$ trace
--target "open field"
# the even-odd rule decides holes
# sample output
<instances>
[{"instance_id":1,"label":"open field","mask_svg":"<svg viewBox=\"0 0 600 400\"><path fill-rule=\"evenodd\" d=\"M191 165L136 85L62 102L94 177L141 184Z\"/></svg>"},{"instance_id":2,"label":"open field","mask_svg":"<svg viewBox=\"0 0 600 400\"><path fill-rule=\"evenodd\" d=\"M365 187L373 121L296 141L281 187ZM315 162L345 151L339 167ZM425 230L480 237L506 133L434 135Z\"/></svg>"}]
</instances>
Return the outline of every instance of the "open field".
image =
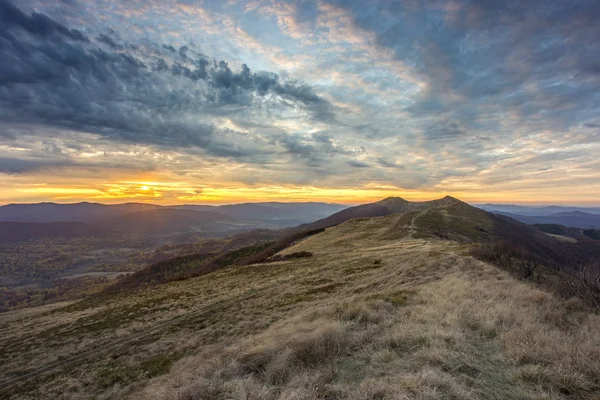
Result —
<instances>
[{"instance_id":1,"label":"open field","mask_svg":"<svg viewBox=\"0 0 600 400\"><path fill-rule=\"evenodd\" d=\"M2 387L4 398L121 399L469 399L595 399L600 392L600 318L576 299L561 300L468 255L470 245L431 239L384 239L380 237L396 216L353 220L306 239L282 252L311 251L313 257L227 268L196 278L125 292L92 297L82 301L10 312L0 315L0 354L2 361L0 384L49 365L59 366ZM88 353L89 358L71 359Z\"/></svg>"}]
</instances>

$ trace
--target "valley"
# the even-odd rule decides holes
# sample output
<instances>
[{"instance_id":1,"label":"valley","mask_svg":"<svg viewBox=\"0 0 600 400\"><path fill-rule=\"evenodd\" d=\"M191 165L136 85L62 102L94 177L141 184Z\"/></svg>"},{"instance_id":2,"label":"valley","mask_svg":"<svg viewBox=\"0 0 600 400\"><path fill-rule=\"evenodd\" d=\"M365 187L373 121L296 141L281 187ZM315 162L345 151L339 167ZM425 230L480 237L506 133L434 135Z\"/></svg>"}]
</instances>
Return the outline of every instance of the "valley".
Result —
<instances>
[{"instance_id":1,"label":"valley","mask_svg":"<svg viewBox=\"0 0 600 400\"><path fill-rule=\"evenodd\" d=\"M285 228L326 216L345 207L336 204L318 203L276 203L240 204L221 206L192 206L164 207L137 203L106 205L94 203L60 204L42 203L38 204L13 204L0 207L0 311L47 304L58 301L78 299L84 296L97 293L124 276L161 261L184 255L229 250L276 238L284 234Z\"/></svg>"}]
</instances>

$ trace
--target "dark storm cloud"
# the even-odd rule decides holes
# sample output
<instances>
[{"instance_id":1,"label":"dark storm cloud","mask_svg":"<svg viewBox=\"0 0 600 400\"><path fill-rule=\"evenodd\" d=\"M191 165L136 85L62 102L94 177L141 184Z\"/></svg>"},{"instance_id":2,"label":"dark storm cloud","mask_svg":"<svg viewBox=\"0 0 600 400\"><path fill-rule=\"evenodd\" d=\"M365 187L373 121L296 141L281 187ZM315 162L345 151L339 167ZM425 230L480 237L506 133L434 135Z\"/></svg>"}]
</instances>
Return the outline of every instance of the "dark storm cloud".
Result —
<instances>
[{"instance_id":1,"label":"dark storm cloud","mask_svg":"<svg viewBox=\"0 0 600 400\"><path fill-rule=\"evenodd\" d=\"M226 62L212 60L202 57L192 61L188 47L182 45L176 54L172 46L164 45L165 58L153 58L137 52L121 51L124 47L111 36L99 35L96 40L108 46L103 48L92 45L82 33L59 24L43 14L26 15L10 3L0 0L0 119L6 123L37 124L94 133L113 140L181 148L192 146L204 149L210 154L221 157L243 158L264 152L260 147L235 143L222 137L236 133L215 127L211 120L212 116L226 115L245 107L251 107L256 98L266 97L284 107L304 108L315 118L331 118L331 107L308 86L283 80L276 74L264 72L253 72L244 64L239 72L233 71Z\"/></svg>"}]
</instances>

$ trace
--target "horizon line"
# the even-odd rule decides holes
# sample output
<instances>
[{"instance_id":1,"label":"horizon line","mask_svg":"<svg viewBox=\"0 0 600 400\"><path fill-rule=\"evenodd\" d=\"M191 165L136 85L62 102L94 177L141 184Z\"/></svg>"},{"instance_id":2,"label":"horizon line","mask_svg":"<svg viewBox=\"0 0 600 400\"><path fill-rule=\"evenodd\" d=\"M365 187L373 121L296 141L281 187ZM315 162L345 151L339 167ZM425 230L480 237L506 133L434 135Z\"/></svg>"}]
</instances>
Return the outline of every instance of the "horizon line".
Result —
<instances>
[{"instance_id":1,"label":"horizon line","mask_svg":"<svg viewBox=\"0 0 600 400\"><path fill-rule=\"evenodd\" d=\"M32 202L16 202L0 203L0 207L12 205L38 205L43 204L66 205L89 204L95 204L109 206L131 204L150 205L158 207L199 206L206 206L215 207L232 205L276 203L285 204L321 204L338 205L350 207L364 204L368 204L389 198L404 198L400 196L388 196L375 201L362 202L356 203L348 203L338 202L331 200L326 201L322 200L316 201L285 201L281 200L251 201L246 201L227 203L196 203L188 202L182 203L160 204L142 201L130 201L115 203L108 203L84 200L73 202L48 201ZM535 207L565 207L588 208L600 208L600 203L579 203L580 204L556 202L557 203L539 202L541 203L523 201L519 202L465 201L467 203L474 206L483 206L487 205L504 206ZM448 196L448 195L441 197L436 197L429 200L407 200L413 202L420 202L425 201L438 200ZM454 196L450 196L459 200L461 199Z\"/></svg>"}]
</instances>

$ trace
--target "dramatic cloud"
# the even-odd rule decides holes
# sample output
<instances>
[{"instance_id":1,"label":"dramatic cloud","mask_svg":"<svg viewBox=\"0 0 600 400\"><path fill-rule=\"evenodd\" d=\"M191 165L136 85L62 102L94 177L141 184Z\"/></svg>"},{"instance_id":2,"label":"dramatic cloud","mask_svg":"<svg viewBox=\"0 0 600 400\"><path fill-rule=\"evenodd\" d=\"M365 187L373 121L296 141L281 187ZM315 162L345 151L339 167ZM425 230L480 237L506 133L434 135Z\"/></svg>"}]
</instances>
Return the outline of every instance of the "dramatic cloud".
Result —
<instances>
[{"instance_id":1,"label":"dramatic cloud","mask_svg":"<svg viewBox=\"0 0 600 400\"><path fill-rule=\"evenodd\" d=\"M44 125L93 133L115 140L171 147L197 147L206 150L208 154L225 157L241 157L264 151L257 146L241 146L237 140L223 141L224 136L237 134L230 129L215 126L215 117L231 114L244 113L246 109L264 108L265 112L279 108L305 109L308 118L333 119L330 105L306 85L282 79L275 73L263 72L254 73L243 63L239 72L234 72L226 62L203 58L191 59L187 54L187 47L181 47L169 61L144 52L119 51L124 47L109 36L101 34L94 45L80 31L67 28L42 14L26 15L9 3L2 0L0 4L0 64L1 68L0 89L0 117L4 123L22 123ZM173 47L163 46L171 53Z\"/></svg>"},{"instance_id":2,"label":"dramatic cloud","mask_svg":"<svg viewBox=\"0 0 600 400\"><path fill-rule=\"evenodd\" d=\"M24 0L17 4L0 0L0 185L13 185L15 177L65 176L80 167L113 181L115 170L157 174L213 185L288 187L316 186L323 189L372 188L425 194L442 192L484 198L508 194L533 200L542 187L546 196L599 181L600 170L594 156L600 149L600 24L600 5L595 0L561 1L508 1L440 0L395 2L350 0L211 2L170 0L145 2ZM598 183L584 191L570 192L576 201L592 201L600 195Z\"/></svg>"}]
</instances>

